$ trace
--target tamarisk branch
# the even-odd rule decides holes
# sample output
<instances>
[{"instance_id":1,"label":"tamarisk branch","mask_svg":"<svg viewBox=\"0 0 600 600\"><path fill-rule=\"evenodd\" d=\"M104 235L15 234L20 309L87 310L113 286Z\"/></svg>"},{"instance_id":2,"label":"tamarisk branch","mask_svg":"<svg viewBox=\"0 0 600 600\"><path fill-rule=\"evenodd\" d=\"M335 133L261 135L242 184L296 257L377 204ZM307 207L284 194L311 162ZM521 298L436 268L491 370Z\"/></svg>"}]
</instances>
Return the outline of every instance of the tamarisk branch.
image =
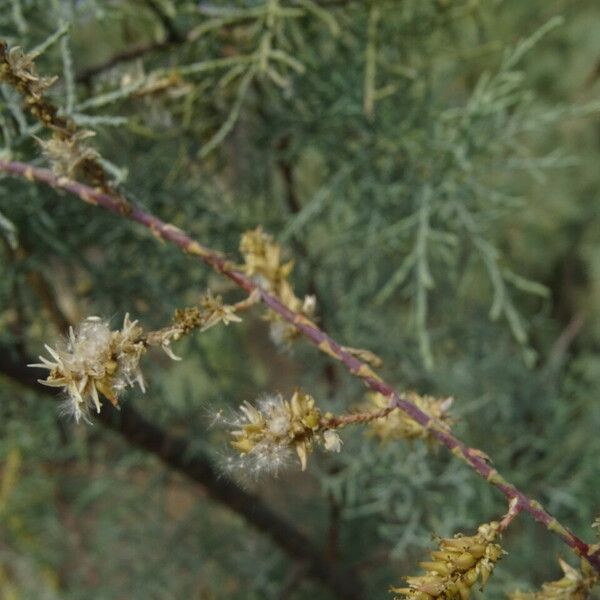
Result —
<instances>
[{"instance_id":1,"label":"tamarisk branch","mask_svg":"<svg viewBox=\"0 0 600 600\"><path fill-rule=\"evenodd\" d=\"M600 550L594 549L564 526L539 503L504 479L496 469L492 467L486 453L470 447L453 435L446 425L439 422L428 415L386 383L365 363L352 354L323 331L305 315L295 312L287 307L281 300L261 287L220 253L202 245L180 229L165 222L137 206L128 203L120 196L115 196L64 177L58 177L48 170L36 168L26 163L0 160L0 171L35 182L43 183L53 188L67 192L94 206L99 207L141 224L152 231L157 238L173 243L186 253L201 260L216 271L227 277L247 292L258 294L263 303L285 320L291 324L323 352L344 364L349 372L362 379L367 387L389 398L390 407L398 408L419 424L431 431L432 436L468 465L491 485L498 489L513 505L515 510L527 513L557 536L579 556L585 559L600 573Z\"/></svg>"}]
</instances>

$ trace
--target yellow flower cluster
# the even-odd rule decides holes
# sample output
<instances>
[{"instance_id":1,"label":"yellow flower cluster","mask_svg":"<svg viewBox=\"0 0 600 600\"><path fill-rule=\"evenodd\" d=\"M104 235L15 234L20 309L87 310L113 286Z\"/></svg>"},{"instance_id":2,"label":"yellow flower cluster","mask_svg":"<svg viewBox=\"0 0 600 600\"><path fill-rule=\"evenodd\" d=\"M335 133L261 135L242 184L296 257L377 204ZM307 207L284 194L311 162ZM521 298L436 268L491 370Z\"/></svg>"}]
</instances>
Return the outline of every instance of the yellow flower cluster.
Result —
<instances>
[{"instance_id":1,"label":"yellow flower cluster","mask_svg":"<svg viewBox=\"0 0 600 600\"><path fill-rule=\"evenodd\" d=\"M372 421L369 426L369 434L383 441L406 439L410 440L421 439L431 440L431 430L418 423L401 411L397 410L392 412L384 418ZM449 425L452 421L448 411L453 402L452 398L438 399L427 395L423 396L408 391L403 397L414 404L426 414L444 425ZM367 394L368 401L364 408L369 410L386 408L389 404L389 398L377 392L371 392Z\"/></svg>"},{"instance_id":2,"label":"yellow flower cluster","mask_svg":"<svg viewBox=\"0 0 600 600\"><path fill-rule=\"evenodd\" d=\"M485 585L498 560L505 554L502 548L494 542L498 536L500 527L498 521L479 526L477 534L469 537L458 535L452 538L443 538L439 540L439 550L430 552L431 560L420 563L420 567L427 572L423 575L405 578L409 586L405 588L392 588L392 592L400 595L396 597L414 600L431 600L435 598L442 600L468 600L473 586L479 581L482 587Z\"/></svg>"},{"instance_id":3,"label":"yellow flower cluster","mask_svg":"<svg viewBox=\"0 0 600 600\"><path fill-rule=\"evenodd\" d=\"M559 562L564 575L561 579L552 582L544 583L539 591L531 592L523 592L517 591L509 594L509 600L585 600L589 597L591 589L598 581L598 574L587 561L581 560L581 570L577 570L559 558Z\"/></svg>"},{"instance_id":4,"label":"yellow flower cluster","mask_svg":"<svg viewBox=\"0 0 600 600\"><path fill-rule=\"evenodd\" d=\"M240 406L240 412L231 423L232 447L239 452L239 460L235 466L256 475L265 472L276 474L283 468L287 467L295 453L302 469L306 469L308 456L312 450L315 443L320 443L328 451L340 451L341 441L335 431L324 428L320 410L315 405L314 397L297 390L288 402L280 395L266 397L259 402L256 407L247 402Z\"/></svg>"},{"instance_id":5,"label":"yellow flower cluster","mask_svg":"<svg viewBox=\"0 0 600 600\"><path fill-rule=\"evenodd\" d=\"M282 303L292 311L302 313L309 319L314 315L315 307L315 296L306 296L303 301L295 295L293 288L288 280L294 265L293 261L282 262L282 248L274 241L272 236L263 232L262 227L244 233L241 239L240 251L244 258L243 270L249 276L260 286L277 296ZM297 336L297 331L295 327L285 321L277 314L272 311L268 311L267 318L271 323L271 337L276 344L287 344Z\"/></svg>"}]
</instances>

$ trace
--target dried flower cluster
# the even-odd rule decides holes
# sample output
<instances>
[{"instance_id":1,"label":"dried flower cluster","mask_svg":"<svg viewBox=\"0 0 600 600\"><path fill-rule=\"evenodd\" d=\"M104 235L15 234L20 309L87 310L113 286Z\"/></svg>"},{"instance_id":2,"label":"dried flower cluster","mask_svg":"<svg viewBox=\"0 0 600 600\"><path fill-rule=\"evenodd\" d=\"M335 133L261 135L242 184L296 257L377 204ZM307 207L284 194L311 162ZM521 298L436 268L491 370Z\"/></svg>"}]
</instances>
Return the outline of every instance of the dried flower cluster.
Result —
<instances>
[{"instance_id":1,"label":"dried flower cluster","mask_svg":"<svg viewBox=\"0 0 600 600\"><path fill-rule=\"evenodd\" d=\"M24 95L30 104L40 100L47 89L55 83L58 77L42 77L37 74L34 62L38 55L35 53L26 53L18 46L8 49L5 43L0 42L0 79L4 80L13 85Z\"/></svg>"},{"instance_id":2,"label":"dried flower cluster","mask_svg":"<svg viewBox=\"0 0 600 600\"><path fill-rule=\"evenodd\" d=\"M49 140L39 140L44 154L57 175L69 177L81 176L93 186L112 194L116 193L111 183L110 178L99 160L99 154L82 141L94 134L88 130L81 131L72 120L60 115L57 107L44 98L44 93L57 79L57 77L41 77L37 74L35 65L36 53L24 53L20 47L8 48L6 44L0 41L0 81L4 81L15 88L23 97L25 106L34 117L53 133Z\"/></svg>"},{"instance_id":3,"label":"dried flower cluster","mask_svg":"<svg viewBox=\"0 0 600 600\"><path fill-rule=\"evenodd\" d=\"M45 346L52 359L40 356L41 363L28 366L48 369L50 373L46 379L38 381L46 386L63 388L68 397L63 406L64 412L73 416L78 423L81 418L87 421L93 407L99 413L101 408L100 395L105 397L117 407L119 395L123 389L136 383L145 392L144 378L139 367L140 359L145 350L145 345L141 340L142 328L126 314L121 330L111 331L108 323L97 317L89 317L75 329L71 328L67 339L55 347Z\"/></svg>"},{"instance_id":4,"label":"dried flower cluster","mask_svg":"<svg viewBox=\"0 0 600 600\"><path fill-rule=\"evenodd\" d=\"M221 296L214 296L209 290L200 300L197 306L180 309L176 310L173 319L173 324L165 328L148 334L145 339L146 343L151 346L160 346L172 360L181 360L172 351L170 347L172 341L177 341L183 336L195 330L203 332L220 323L227 325L232 322L241 322L241 318L236 313L236 306L223 304Z\"/></svg>"},{"instance_id":5,"label":"dried flower cluster","mask_svg":"<svg viewBox=\"0 0 600 600\"><path fill-rule=\"evenodd\" d=\"M586 600L590 595L590 591L598 581L598 574L585 559L581 561L581 570L577 570L561 559L559 558L559 562L564 574L564 576L559 580L543 584L541 590L534 592L521 592L519 591L509 594L509 600Z\"/></svg>"},{"instance_id":6,"label":"dried flower cluster","mask_svg":"<svg viewBox=\"0 0 600 600\"><path fill-rule=\"evenodd\" d=\"M417 600L429 600L436 598L443 600L468 600L473 586L479 581L482 587L485 585L498 560L504 555L504 550L495 541L499 534L500 526L498 521L480 525L477 534L467 537L460 535L450 538L439 539L439 550L430 552L431 560L419 563L421 567L427 572L423 575L405 578L409 586L405 588L392 588L392 592L399 594L398 598L405 598Z\"/></svg>"},{"instance_id":7,"label":"dried flower cluster","mask_svg":"<svg viewBox=\"0 0 600 600\"><path fill-rule=\"evenodd\" d=\"M384 418L375 420L369 424L369 434L383 441L403 439L411 440L418 439L432 440L430 429L423 426L412 419L405 413L401 411L393 411ZM448 413L453 401L452 397L440 399L429 396L422 396L413 392L409 392L402 397L413 403L422 411L443 425L448 425L453 421ZM389 406L389 398L377 392L371 392L367 394L368 401L364 408L371 410L376 409L383 409Z\"/></svg>"},{"instance_id":8,"label":"dried flower cluster","mask_svg":"<svg viewBox=\"0 0 600 600\"><path fill-rule=\"evenodd\" d=\"M69 136L59 135L53 135L49 140L44 140L38 139L44 155L49 162L54 173L60 176L64 176L70 178L76 177L82 166L86 165L87 163L97 161L100 157L97 151L83 142L96 134L92 131L86 130L81 130Z\"/></svg>"},{"instance_id":9,"label":"dried flower cluster","mask_svg":"<svg viewBox=\"0 0 600 600\"><path fill-rule=\"evenodd\" d=\"M275 243L272 236L263 232L263 228L259 227L246 233L241 237L240 247L245 263L242 267L247 275L253 278L256 283L279 298L283 304L291 310L302 314L309 318L314 315L316 302L314 296L307 295L303 301L295 295L293 288L288 279L291 274L294 265L293 261L282 263L282 251L280 246ZM278 345L286 345L298 336L297 329L291 324L283 320L281 316L272 311L268 311L266 318L271 322L270 331L273 341Z\"/></svg>"},{"instance_id":10,"label":"dried flower cluster","mask_svg":"<svg viewBox=\"0 0 600 600\"><path fill-rule=\"evenodd\" d=\"M335 431L324 427L320 410L316 407L314 397L297 390L288 402L281 395L269 396L260 401L256 407L247 402L241 405L239 412L234 419L225 423L232 428L231 435L233 439L230 444L240 453L234 466L252 474L271 473L277 475L279 471L290 465L295 454L299 460L302 470L306 469L308 456L312 450L315 443L321 444L325 450L339 452L341 447L341 440Z\"/></svg>"},{"instance_id":11,"label":"dried flower cluster","mask_svg":"<svg viewBox=\"0 0 600 600\"><path fill-rule=\"evenodd\" d=\"M207 330L220 323L227 325L232 322L241 322L242 319L236 314L236 307L231 305L224 304L221 296L212 294L209 290L200 300L198 306L184 309L178 309L175 313L174 320L176 324L182 328L183 333L187 333L195 329L199 329L202 332Z\"/></svg>"},{"instance_id":12,"label":"dried flower cluster","mask_svg":"<svg viewBox=\"0 0 600 600\"><path fill-rule=\"evenodd\" d=\"M55 347L45 346L51 359L40 356L41 363L28 365L51 371L45 380L39 380L43 385L64 388L67 398L62 408L65 413L73 416L78 423L81 418L89 422L90 411L94 408L99 414L101 407L100 395L106 397L113 405L118 406L119 395L125 387L137 384L145 392L145 385L139 363L148 346L160 346L171 359L180 360L170 349L171 342L194 330L204 331L221 322L227 324L242 320L235 313L236 307L223 304L222 299L209 292L201 298L198 306L175 311L173 324L163 329L145 334L141 326L126 315L121 329L112 332L107 322L97 317L89 317L76 328L70 328L68 338Z\"/></svg>"}]
</instances>

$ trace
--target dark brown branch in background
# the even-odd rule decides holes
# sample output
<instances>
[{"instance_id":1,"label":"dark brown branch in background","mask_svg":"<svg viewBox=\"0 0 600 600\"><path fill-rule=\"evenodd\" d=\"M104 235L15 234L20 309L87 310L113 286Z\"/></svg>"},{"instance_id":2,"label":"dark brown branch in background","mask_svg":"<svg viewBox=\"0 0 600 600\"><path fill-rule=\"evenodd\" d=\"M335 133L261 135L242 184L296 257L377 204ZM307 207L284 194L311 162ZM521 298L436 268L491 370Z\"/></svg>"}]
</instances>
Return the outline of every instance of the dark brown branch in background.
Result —
<instances>
[{"instance_id":1,"label":"dark brown branch in background","mask_svg":"<svg viewBox=\"0 0 600 600\"><path fill-rule=\"evenodd\" d=\"M284 191L287 208L292 215L298 214L302 210L302 205L298 196L295 176L292 163L286 155L290 145L291 137L289 133L280 138L275 147L278 154L276 163L284 183ZM332 564L336 564L338 557L342 507L333 493L329 491L327 495L328 513L328 524L326 553ZM302 256L309 262L308 285L308 291L318 298L322 297L319 293L307 248L301 240L295 240L295 245L299 250ZM326 362L323 366L323 375L326 382L329 395L334 396L337 385L337 375L334 363ZM321 314L321 329L326 330L323 319ZM337 467L333 466L334 472Z\"/></svg>"},{"instance_id":2,"label":"dark brown branch in background","mask_svg":"<svg viewBox=\"0 0 600 600\"><path fill-rule=\"evenodd\" d=\"M144 2L157 18L165 30L167 36L163 40L151 42L126 49L111 56L102 62L87 68L83 70L76 75L76 82L89 85L92 79L102 73L122 63L134 60L152 52L163 50L182 44L187 41L187 36L179 31L171 19L164 12L162 8L155 0L146 0Z\"/></svg>"},{"instance_id":3,"label":"dark brown branch in background","mask_svg":"<svg viewBox=\"0 0 600 600\"><path fill-rule=\"evenodd\" d=\"M69 323L65 318L58 304L55 296L52 291L50 284L47 280L43 273L37 270L30 270L27 274L27 282L37 296L58 330L64 332L68 330Z\"/></svg>"},{"instance_id":4,"label":"dark brown branch in background","mask_svg":"<svg viewBox=\"0 0 600 600\"><path fill-rule=\"evenodd\" d=\"M545 365L543 369L544 379L545 379L558 371L565 359L565 355L568 353L569 349L585 324L585 317L582 312L578 312L573 317L559 336L553 345L550 351Z\"/></svg>"},{"instance_id":5,"label":"dark brown branch in background","mask_svg":"<svg viewBox=\"0 0 600 600\"><path fill-rule=\"evenodd\" d=\"M126 49L111 56L99 64L86 68L76 75L76 82L89 85L94 77L122 63L131 61L151 53L175 47L188 41L187 34L179 32L170 18L164 12L155 0L146 0L145 2L150 10L152 10L163 26L168 36L164 40L147 43ZM318 4L326 8L337 8L350 4L351 0L321 0ZM200 2L198 8L200 14L202 5Z\"/></svg>"},{"instance_id":6,"label":"dark brown branch in background","mask_svg":"<svg viewBox=\"0 0 600 600\"><path fill-rule=\"evenodd\" d=\"M297 194L295 183L295 179L293 171L293 167L285 155L289 148L291 140L290 134L283 135L275 146L279 154L277 158L277 164L284 182L285 196L288 208L291 214L295 214L299 213L302 207Z\"/></svg>"},{"instance_id":7,"label":"dark brown branch in background","mask_svg":"<svg viewBox=\"0 0 600 600\"><path fill-rule=\"evenodd\" d=\"M333 493L329 492L327 495L328 507L328 526L326 551L328 559L332 564L336 564L338 560L340 535L341 516L342 508L340 504Z\"/></svg>"},{"instance_id":8,"label":"dark brown branch in background","mask_svg":"<svg viewBox=\"0 0 600 600\"><path fill-rule=\"evenodd\" d=\"M297 564L292 567L287 575L284 579L279 593L278 600L288 600L293 592L298 586L304 575L302 565Z\"/></svg>"},{"instance_id":9,"label":"dark brown branch in background","mask_svg":"<svg viewBox=\"0 0 600 600\"><path fill-rule=\"evenodd\" d=\"M367 387L389 398L390 406L398 408L410 418L429 431L434 438L470 467L481 477L497 489L510 501L517 500L519 510L528 514L557 536L579 556L584 557L600 574L600 549L589 545L564 526L538 502L504 479L493 466L485 453L462 442L443 424L434 419L384 381L368 366L323 331L304 315L291 310L277 297L260 286L220 253L204 246L180 229L163 221L139 207L128 204L120 197L115 197L77 182L56 176L51 171L37 168L25 163L0 160L0 171L32 181L37 181L57 189L70 193L86 203L97 206L140 224L149 229L158 239L168 241L189 255L195 257L231 280L248 293L257 292L264 304L292 325L321 351L344 365L349 372L363 381Z\"/></svg>"},{"instance_id":10,"label":"dark brown branch in background","mask_svg":"<svg viewBox=\"0 0 600 600\"><path fill-rule=\"evenodd\" d=\"M20 280L16 276L12 281L11 290L12 297L16 299L14 319L9 319L6 325L7 330L11 332L15 339L14 350L23 354L25 352L24 339L24 329L26 321L24 313L24 306L21 300ZM4 236L0 236L0 243L4 248L5 254L11 262L17 261L16 251Z\"/></svg>"},{"instance_id":11,"label":"dark brown branch in background","mask_svg":"<svg viewBox=\"0 0 600 600\"><path fill-rule=\"evenodd\" d=\"M84 84L89 84L93 78L106 71L124 62L128 62L155 51L166 49L173 46L173 42L166 40L140 45L132 48L129 48L110 57L101 63L94 65L83 70L76 75L76 82Z\"/></svg>"},{"instance_id":12,"label":"dark brown branch in background","mask_svg":"<svg viewBox=\"0 0 600 600\"><path fill-rule=\"evenodd\" d=\"M147 419L126 403L119 411L107 405L96 418L105 427L119 434L131 445L157 457L166 465L202 486L209 497L243 517L249 524L270 538L282 551L299 564L304 574L320 582L332 592L333 596L342 600L360 600L364 598L361 582L353 573L335 567L324 553L316 547L310 539L293 525L272 511L261 498L238 487L234 481L219 473L208 458L192 448L192 444L186 438L169 433ZM30 369L25 366L31 359L27 357L15 356L9 348L0 348L0 373L39 393L43 392L56 400L56 395L49 389L40 387Z\"/></svg>"},{"instance_id":13,"label":"dark brown branch in background","mask_svg":"<svg viewBox=\"0 0 600 600\"><path fill-rule=\"evenodd\" d=\"M302 210L302 205L298 196L296 181L292 164L286 155L291 142L291 138L290 134L285 134L280 138L275 147L278 154L276 159L276 163L284 183L284 191L287 208L292 216L297 214ZM295 246L303 257L308 261L309 269L307 284L308 293L314 295L317 299L322 298L318 288L312 266L311 258L305 245L301 240L295 239ZM334 363L326 362L323 367L323 374L328 387L329 394L333 397L337 383L337 373ZM320 319L320 325L323 330L327 331L325 324L324 316L321 312ZM268 119L261 110L262 117L268 122Z\"/></svg>"}]
</instances>

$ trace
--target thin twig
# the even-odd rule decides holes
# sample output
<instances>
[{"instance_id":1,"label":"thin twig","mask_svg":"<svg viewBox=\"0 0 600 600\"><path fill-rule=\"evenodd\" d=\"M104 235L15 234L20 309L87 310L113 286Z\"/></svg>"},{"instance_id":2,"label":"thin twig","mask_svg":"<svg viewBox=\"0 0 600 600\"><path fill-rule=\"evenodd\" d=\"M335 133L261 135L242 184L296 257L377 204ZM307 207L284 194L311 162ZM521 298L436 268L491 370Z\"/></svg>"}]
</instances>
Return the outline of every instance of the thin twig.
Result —
<instances>
[{"instance_id":1,"label":"thin twig","mask_svg":"<svg viewBox=\"0 0 600 600\"><path fill-rule=\"evenodd\" d=\"M335 429L344 427L348 425L363 424L371 422L378 419L387 417L392 411L396 410L396 407L392 406L378 410L367 412L346 414L338 416L324 417L322 421L322 427L329 429Z\"/></svg>"},{"instance_id":2,"label":"thin twig","mask_svg":"<svg viewBox=\"0 0 600 600\"><path fill-rule=\"evenodd\" d=\"M362 379L367 387L384 395L389 398L391 407L397 407L419 424L431 431L431 435L467 464L484 479L499 490L509 501L516 499L520 510L527 513L556 535L578 555L584 558L600 573L600 549L594 549L557 521L538 501L531 499L515 486L504 479L496 469L492 467L486 453L470 447L453 435L447 427L429 416L374 373L370 367L348 352L338 343L305 316L291 310L276 297L261 287L221 254L202 245L180 229L161 220L137 206L131 206L125 211L123 207L123 200L74 181L58 177L48 170L36 168L26 163L0 160L0 171L42 183L74 195L89 204L100 207L141 224L150 229L157 238L171 242L191 256L202 260L216 271L229 278L240 287L250 293L257 290L264 304L291 324L323 352L343 363L349 372Z\"/></svg>"},{"instance_id":3,"label":"thin twig","mask_svg":"<svg viewBox=\"0 0 600 600\"><path fill-rule=\"evenodd\" d=\"M500 522L500 530L505 531L512 522L521 512L521 508L519 503L518 498L513 498L509 503L509 508L507 512L503 517Z\"/></svg>"}]
</instances>

